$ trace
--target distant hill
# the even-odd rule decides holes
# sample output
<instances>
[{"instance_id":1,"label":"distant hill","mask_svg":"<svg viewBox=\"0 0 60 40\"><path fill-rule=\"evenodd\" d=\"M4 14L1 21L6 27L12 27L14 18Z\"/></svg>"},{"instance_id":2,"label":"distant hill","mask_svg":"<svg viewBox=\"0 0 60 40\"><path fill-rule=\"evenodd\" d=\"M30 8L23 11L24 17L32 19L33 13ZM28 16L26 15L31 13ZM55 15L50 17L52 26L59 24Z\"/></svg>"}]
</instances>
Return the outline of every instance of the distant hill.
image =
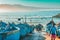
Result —
<instances>
[{"instance_id":1,"label":"distant hill","mask_svg":"<svg viewBox=\"0 0 60 40\"><path fill-rule=\"evenodd\" d=\"M10 9L14 9L12 8L17 9L24 9L31 10L40 9L38 7L26 6L18 4L12 4L14 5L8 4L0 4L0 8L3 8L7 9L5 8Z\"/></svg>"},{"instance_id":2,"label":"distant hill","mask_svg":"<svg viewBox=\"0 0 60 40\"><path fill-rule=\"evenodd\" d=\"M60 18L60 13L54 16L52 17L56 18Z\"/></svg>"},{"instance_id":3,"label":"distant hill","mask_svg":"<svg viewBox=\"0 0 60 40\"><path fill-rule=\"evenodd\" d=\"M0 12L17 12L15 11L20 12L25 12L38 10L40 9L37 7L28 6L17 4L0 4Z\"/></svg>"}]
</instances>

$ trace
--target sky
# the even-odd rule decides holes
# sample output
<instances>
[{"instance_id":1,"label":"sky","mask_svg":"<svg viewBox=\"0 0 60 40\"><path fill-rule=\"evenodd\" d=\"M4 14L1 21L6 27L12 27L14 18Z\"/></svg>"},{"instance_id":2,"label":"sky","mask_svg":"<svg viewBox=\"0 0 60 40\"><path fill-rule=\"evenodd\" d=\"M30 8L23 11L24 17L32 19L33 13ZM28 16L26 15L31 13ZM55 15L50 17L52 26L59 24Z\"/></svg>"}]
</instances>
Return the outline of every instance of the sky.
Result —
<instances>
[{"instance_id":1,"label":"sky","mask_svg":"<svg viewBox=\"0 0 60 40\"><path fill-rule=\"evenodd\" d=\"M45 8L47 7L50 8L48 7L53 8L55 7L56 8L60 8L60 0L0 0L0 4L17 4L29 6L38 7L44 7Z\"/></svg>"},{"instance_id":2,"label":"sky","mask_svg":"<svg viewBox=\"0 0 60 40\"><path fill-rule=\"evenodd\" d=\"M60 9L60 0L0 0L0 4L11 4L12 5L17 4L26 6L39 7L41 9Z\"/></svg>"},{"instance_id":3,"label":"sky","mask_svg":"<svg viewBox=\"0 0 60 40\"><path fill-rule=\"evenodd\" d=\"M39 10L37 10L36 9L34 11L35 14L37 14L38 11L38 14L39 14L39 11L53 11L53 12L51 12L51 15L52 13L55 13L55 11L60 11L60 0L0 0L0 4L10 4L10 5L15 5L15 4L22 5L28 7L29 5L30 7L36 7L39 8ZM2 6L0 7L0 12L3 12L4 11L4 12L10 12L10 11L16 12L16 10L11 10L12 9L11 7L10 8L8 7L7 9L5 5L5 8L4 8ZM20 7L20 8L17 9L17 10L21 10L19 12L25 12L27 10L27 14L28 12L30 13L32 11L32 9L31 10L29 9L29 11L28 11L28 9L24 9ZM50 14L49 12L46 12ZM3 8L2 10L1 7ZM9 8L10 10L8 10ZM58 12L56 12L57 14ZM56 10L54 11L54 10ZM31 14L33 13L33 12ZM31 15L29 14L29 15ZM23 9L23 10L22 10ZM30 12L29 12L30 11ZM36 13L35 12L36 12ZM44 13L44 12L43 12ZM1 13L0 13L1 14ZM23 13L24 14L24 13ZM10 14L9 14L10 15ZM11 14L12 15L12 14Z\"/></svg>"}]
</instances>

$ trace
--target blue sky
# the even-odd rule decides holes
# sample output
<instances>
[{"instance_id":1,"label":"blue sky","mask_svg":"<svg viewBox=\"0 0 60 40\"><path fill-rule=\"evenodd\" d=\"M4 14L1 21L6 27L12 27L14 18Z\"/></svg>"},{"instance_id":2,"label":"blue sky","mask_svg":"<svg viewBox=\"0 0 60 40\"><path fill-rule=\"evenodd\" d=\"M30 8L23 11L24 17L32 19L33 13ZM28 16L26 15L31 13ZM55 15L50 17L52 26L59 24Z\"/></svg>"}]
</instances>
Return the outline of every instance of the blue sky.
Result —
<instances>
[{"instance_id":1,"label":"blue sky","mask_svg":"<svg viewBox=\"0 0 60 40\"><path fill-rule=\"evenodd\" d=\"M44 14L44 12L41 12L42 14L40 14L40 11L37 12L35 13L35 12L32 12L31 14L29 14L31 12L25 13L25 16L27 14L27 15L36 15L36 14L39 15L40 14L40 15L45 15L45 14L49 15L49 14L52 15L52 13L54 13L53 16L55 13L58 13L58 12L55 12L56 11L56 9L60 9L60 0L0 0L0 4L12 4L13 5L13 4L20 4L20 5L25 5L26 6L40 7L40 8L51 8L51 9L55 9L55 11L52 11L52 12L45 12L45 14ZM8 15L14 15L14 14L8 14ZM22 15L24 14L24 13ZM60 11L60 10L59 10ZM32 13L33 13L33 14ZM50 13L51 13L51 14ZM16 15L16 14L15 15Z\"/></svg>"},{"instance_id":2,"label":"blue sky","mask_svg":"<svg viewBox=\"0 0 60 40\"><path fill-rule=\"evenodd\" d=\"M28 6L41 7L45 7L43 6L48 7L60 7L60 0L0 0L0 4L19 4Z\"/></svg>"},{"instance_id":3,"label":"blue sky","mask_svg":"<svg viewBox=\"0 0 60 40\"><path fill-rule=\"evenodd\" d=\"M11 3L9 2L16 3L24 2L33 3L42 3L40 2L45 3L60 3L60 0L0 0L0 2Z\"/></svg>"}]
</instances>

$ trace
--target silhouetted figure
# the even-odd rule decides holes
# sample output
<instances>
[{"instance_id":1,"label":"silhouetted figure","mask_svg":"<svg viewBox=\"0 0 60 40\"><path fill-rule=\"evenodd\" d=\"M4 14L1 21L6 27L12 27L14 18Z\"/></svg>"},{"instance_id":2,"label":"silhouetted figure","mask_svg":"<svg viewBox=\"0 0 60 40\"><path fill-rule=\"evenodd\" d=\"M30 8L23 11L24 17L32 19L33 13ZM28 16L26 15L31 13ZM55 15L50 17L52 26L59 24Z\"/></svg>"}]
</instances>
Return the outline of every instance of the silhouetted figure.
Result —
<instances>
[{"instance_id":1,"label":"silhouetted figure","mask_svg":"<svg viewBox=\"0 0 60 40\"><path fill-rule=\"evenodd\" d=\"M47 32L50 36L50 30L52 26L55 25L54 21L52 19L47 25L46 33ZM53 24L54 25L52 25L52 24Z\"/></svg>"},{"instance_id":2,"label":"silhouetted figure","mask_svg":"<svg viewBox=\"0 0 60 40\"><path fill-rule=\"evenodd\" d=\"M50 30L51 36L51 40L55 40L56 38L56 31L57 31L55 26L53 22L52 25L52 26Z\"/></svg>"}]
</instances>

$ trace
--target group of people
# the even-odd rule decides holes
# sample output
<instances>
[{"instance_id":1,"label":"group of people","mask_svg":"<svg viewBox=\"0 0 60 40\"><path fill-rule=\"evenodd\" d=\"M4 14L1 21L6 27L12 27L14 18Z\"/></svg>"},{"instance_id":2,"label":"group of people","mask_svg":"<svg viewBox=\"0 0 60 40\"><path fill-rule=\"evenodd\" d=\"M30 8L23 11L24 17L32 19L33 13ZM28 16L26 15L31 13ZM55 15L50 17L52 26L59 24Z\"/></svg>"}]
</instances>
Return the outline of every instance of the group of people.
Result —
<instances>
[{"instance_id":1,"label":"group of people","mask_svg":"<svg viewBox=\"0 0 60 40\"><path fill-rule=\"evenodd\" d=\"M53 20L51 21L47 24L47 31L49 32L46 32L50 35L51 33L51 40L55 40L56 38L56 32L57 30L55 25L56 25Z\"/></svg>"}]
</instances>

